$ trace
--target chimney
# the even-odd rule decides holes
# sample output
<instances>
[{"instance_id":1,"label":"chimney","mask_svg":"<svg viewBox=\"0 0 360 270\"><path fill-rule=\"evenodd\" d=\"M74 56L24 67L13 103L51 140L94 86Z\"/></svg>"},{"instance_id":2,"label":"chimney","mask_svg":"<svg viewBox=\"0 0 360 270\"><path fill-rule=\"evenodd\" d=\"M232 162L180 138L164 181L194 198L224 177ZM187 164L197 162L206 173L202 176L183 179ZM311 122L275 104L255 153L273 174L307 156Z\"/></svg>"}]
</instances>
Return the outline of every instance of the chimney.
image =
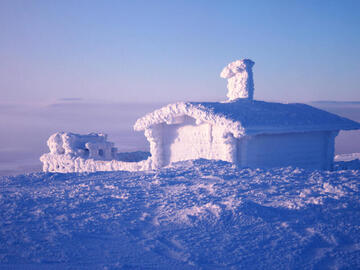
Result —
<instances>
[{"instance_id":1,"label":"chimney","mask_svg":"<svg viewBox=\"0 0 360 270\"><path fill-rule=\"evenodd\" d=\"M226 66L221 72L220 77L228 79L228 83L227 85L228 91L227 96L229 99L229 101L235 100L240 98L244 99L253 100L254 91L254 87L253 76L252 68L255 63L249 59L244 59L242 60L238 60L231 63Z\"/></svg>"}]
</instances>

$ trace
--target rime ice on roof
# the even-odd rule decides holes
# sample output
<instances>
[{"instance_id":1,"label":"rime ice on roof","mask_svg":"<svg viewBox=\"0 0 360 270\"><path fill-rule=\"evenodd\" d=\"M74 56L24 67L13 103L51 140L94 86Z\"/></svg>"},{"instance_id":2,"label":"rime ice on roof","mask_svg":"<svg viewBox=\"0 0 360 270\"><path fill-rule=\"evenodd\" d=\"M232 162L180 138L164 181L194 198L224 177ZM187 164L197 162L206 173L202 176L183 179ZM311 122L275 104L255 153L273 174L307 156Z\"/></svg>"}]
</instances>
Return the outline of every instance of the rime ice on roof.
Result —
<instances>
[{"instance_id":1,"label":"rime ice on roof","mask_svg":"<svg viewBox=\"0 0 360 270\"><path fill-rule=\"evenodd\" d=\"M224 68L220 74L221 78L225 78L229 80L227 85L228 91L227 96L230 101L240 98L243 98L251 100L253 99L254 89L253 75L252 68L255 63L249 59L245 59L239 60L233 62L229 64Z\"/></svg>"}]
</instances>

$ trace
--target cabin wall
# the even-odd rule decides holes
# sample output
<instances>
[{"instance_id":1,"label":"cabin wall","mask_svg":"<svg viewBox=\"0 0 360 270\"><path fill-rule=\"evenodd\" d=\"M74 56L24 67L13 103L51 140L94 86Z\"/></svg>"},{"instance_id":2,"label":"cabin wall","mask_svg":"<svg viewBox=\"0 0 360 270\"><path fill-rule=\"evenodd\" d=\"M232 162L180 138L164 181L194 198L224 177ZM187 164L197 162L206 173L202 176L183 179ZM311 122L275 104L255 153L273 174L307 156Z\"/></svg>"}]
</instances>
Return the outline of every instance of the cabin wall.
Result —
<instances>
[{"instance_id":1,"label":"cabin wall","mask_svg":"<svg viewBox=\"0 0 360 270\"><path fill-rule=\"evenodd\" d=\"M206 123L196 123L194 118L186 117L185 119L181 119L181 123L168 125L166 124L161 124L154 126L150 129L146 130L145 134L150 143L150 149L153 160L153 168L159 168L167 165L173 162L200 158L222 160L232 162L236 162L236 139L229 133L224 132L224 129L220 127L216 127Z\"/></svg>"},{"instance_id":2,"label":"cabin wall","mask_svg":"<svg viewBox=\"0 0 360 270\"><path fill-rule=\"evenodd\" d=\"M222 160L234 163L242 167L261 168L282 167L289 166L305 168L328 169L332 169L334 156L334 144L335 138L338 132L301 132L297 133L245 136L239 139L234 138L231 133L226 132L222 127L214 126L207 123L196 123L194 118L189 117L183 117L171 125L163 123L153 126L145 131L145 134L150 143L150 150L152 157L152 168L155 169L168 165L173 162L202 158L207 159Z\"/></svg>"},{"instance_id":3,"label":"cabin wall","mask_svg":"<svg viewBox=\"0 0 360 270\"><path fill-rule=\"evenodd\" d=\"M187 125L176 127L176 138L170 141L166 141L166 148L169 149L169 161L173 162L192 159L197 159L201 158L210 159L223 160L232 162L233 161L229 152L229 147L228 143L229 139L225 137L222 129L205 123L198 125ZM174 128L169 125L169 129Z\"/></svg>"},{"instance_id":4,"label":"cabin wall","mask_svg":"<svg viewBox=\"0 0 360 270\"><path fill-rule=\"evenodd\" d=\"M237 153L238 159L238 163L241 167L264 168L290 166L306 168L327 169L332 169L334 154L334 140L338 132L304 132L302 133L274 134L268 135L246 136L238 140Z\"/></svg>"}]
</instances>

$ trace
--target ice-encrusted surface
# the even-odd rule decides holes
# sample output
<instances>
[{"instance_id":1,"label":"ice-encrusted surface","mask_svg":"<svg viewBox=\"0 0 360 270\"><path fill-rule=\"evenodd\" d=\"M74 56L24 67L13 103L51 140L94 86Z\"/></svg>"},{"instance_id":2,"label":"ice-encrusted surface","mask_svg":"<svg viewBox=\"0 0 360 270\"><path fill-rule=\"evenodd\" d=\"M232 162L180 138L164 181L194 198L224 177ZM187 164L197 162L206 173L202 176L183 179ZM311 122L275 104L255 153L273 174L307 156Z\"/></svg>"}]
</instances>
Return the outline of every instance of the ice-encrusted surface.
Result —
<instances>
[{"instance_id":1,"label":"ice-encrusted surface","mask_svg":"<svg viewBox=\"0 0 360 270\"><path fill-rule=\"evenodd\" d=\"M198 160L178 163L171 167L155 171L139 172L116 172L85 174L62 174L40 173L0 178L0 268L5 269L231 269L360 269L360 164L353 170L322 171L306 170L289 167L267 170L238 169L226 162Z\"/></svg>"},{"instance_id":2,"label":"ice-encrusted surface","mask_svg":"<svg viewBox=\"0 0 360 270\"><path fill-rule=\"evenodd\" d=\"M252 100L254 93L254 85L252 68L255 63L249 59L245 59L241 60L238 60L228 64L222 71L220 77L224 78L228 80L227 86L228 90L227 96L230 100L234 100L240 98L244 98Z\"/></svg>"},{"instance_id":3,"label":"ice-encrusted surface","mask_svg":"<svg viewBox=\"0 0 360 270\"><path fill-rule=\"evenodd\" d=\"M117 148L114 147L114 143L107 141L107 135L94 133L88 134L79 134L64 132L57 132L50 136L47 142L50 152L43 154L40 158L40 160L43 164L43 172L61 172L65 173L76 172L113 171L119 170L136 171L143 170L147 170L151 168L151 153L139 151L133 152L117 153Z\"/></svg>"},{"instance_id":4,"label":"ice-encrusted surface","mask_svg":"<svg viewBox=\"0 0 360 270\"><path fill-rule=\"evenodd\" d=\"M288 104L239 99L231 102L181 102L168 105L144 116L136 121L134 128L136 130L143 130L153 125L163 123L170 124L174 123L179 116L186 115L194 118L199 122L205 122L220 126L232 133L236 137L246 134L255 134L278 133L302 131L323 131L360 129L360 124L354 121L348 119L313 107L305 104L295 103Z\"/></svg>"},{"instance_id":5,"label":"ice-encrusted surface","mask_svg":"<svg viewBox=\"0 0 360 270\"><path fill-rule=\"evenodd\" d=\"M83 172L110 171L117 171L121 170L132 171L137 171L148 170L152 168L151 165L152 161L150 155L137 155L138 152L135 152L135 155L130 155L133 153L125 153L127 154L118 153L119 158L124 158L125 161L116 159L110 160L98 160L89 158L75 157L68 155L61 155L49 153L43 154L40 158L40 160L43 164L43 172L58 172L62 173Z\"/></svg>"}]
</instances>

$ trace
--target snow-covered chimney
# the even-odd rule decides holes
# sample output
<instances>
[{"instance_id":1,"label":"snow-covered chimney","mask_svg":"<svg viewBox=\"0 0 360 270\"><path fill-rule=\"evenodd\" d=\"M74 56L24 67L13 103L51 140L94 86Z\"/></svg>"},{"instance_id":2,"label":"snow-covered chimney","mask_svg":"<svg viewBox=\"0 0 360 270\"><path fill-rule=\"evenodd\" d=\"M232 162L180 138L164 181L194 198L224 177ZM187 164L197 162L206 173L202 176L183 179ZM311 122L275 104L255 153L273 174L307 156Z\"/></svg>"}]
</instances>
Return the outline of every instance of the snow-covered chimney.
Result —
<instances>
[{"instance_id":1,"label":"snow-covered chimney","mask_svg":"<svg viewBox=\"0 0 360 270\"><path fill-rule=\"evenodd\" d=\"M224 68L220 74L221 78L225 78L229 80L227 85L228 91L227 96L230 101L235 99L242 98L246 99L253 100L254 91L254 87L252 67L256 63L249 59L245 59L239 60L233 62L229 64Z\"/></svg>"}]
</instances>

